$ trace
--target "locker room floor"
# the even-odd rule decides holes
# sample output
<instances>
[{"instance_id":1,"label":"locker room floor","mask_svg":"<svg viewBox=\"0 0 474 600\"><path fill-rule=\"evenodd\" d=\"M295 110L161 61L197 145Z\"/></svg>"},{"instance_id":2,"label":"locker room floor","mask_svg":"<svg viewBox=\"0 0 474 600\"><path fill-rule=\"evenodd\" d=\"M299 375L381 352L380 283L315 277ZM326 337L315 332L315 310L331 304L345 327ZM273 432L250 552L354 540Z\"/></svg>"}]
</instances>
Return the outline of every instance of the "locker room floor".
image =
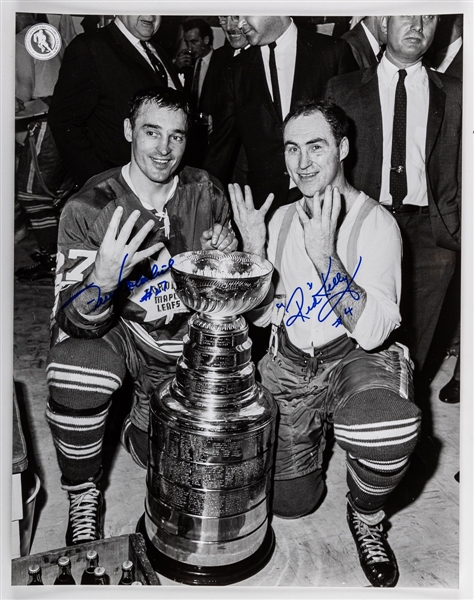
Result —
<instances>
[{"instance_id":1,"label":"locker room floor","mask_svg":"<svg viewBox=\"0 0 474 600\"><path fill-rule=\"evenodd\" d=\"M391 525L389 539L398 559L400 577L397 588L441 590L455 589L459 587L460 485L453 479L460 465L460 412L463 404L451 405L438 401L438 391L451 377L455 359L451 357L441 361L431 385L430 398L423 401L424 430L408 473L387 509ZM66 493L61 490L55 452L44 413L47 390L45 378L45 361L49 345L48 328L54 288L14 284L14 381L29 449L29 460L41 478L42 486L36 505L37 516L31 554L64 546L68 506ZM354 543L346 523L345 510L346 481L343 451L336 445L331 445L327 478L328 493L318 512L297 520L272 519L276 540L276 547L271 561L257 574L236 586L281 586L287 588L365 588L370 587L359 565ZM146 488L145 471L138 468L118 441L119 417L112 419L108 444L105 449L106 463L110 471L106 499L105 536L109 537L133 532L143 511ZM29 264L29 253L35 249L31 234L15 247L15 268ZM160 575L161 584L171 586L180 585Z\"/></svg>"}]
</instances>

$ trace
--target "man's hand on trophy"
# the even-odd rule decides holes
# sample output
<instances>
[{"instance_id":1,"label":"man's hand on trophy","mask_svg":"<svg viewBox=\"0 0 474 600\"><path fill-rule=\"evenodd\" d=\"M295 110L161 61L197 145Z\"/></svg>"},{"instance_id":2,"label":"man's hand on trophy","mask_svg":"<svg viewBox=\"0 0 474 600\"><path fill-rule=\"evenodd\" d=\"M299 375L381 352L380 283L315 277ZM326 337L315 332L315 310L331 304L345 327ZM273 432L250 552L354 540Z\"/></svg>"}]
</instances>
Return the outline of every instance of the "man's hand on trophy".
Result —
<instances>
[{"instance_id":1,"label":"man's hand on trophy","mask_svg":"<svg viewBox=\"0 0 474 600\"><path fill-rule=\"evenodd\" d=\"M246 185L244 189L245 197L243 194L239 184L229 184L228 188L233 211L234 220L239 229L242 239L244 251L250 253L265 257L266 227L265 222L265 218L272 204L274 198L274 194L269 195L262 206L259 210L255 209L252 195L250 187Z\"/></svg>"},{"instance_id":2,"label":"man's hand on trophy","mask_svg":"<svg viewBox=\"0 0 474 600\"><path fill-rule=\"evenodd\" d=\"M202 250L219 250L228 253L235 251L238 245L238 241L233 231L230 229L216 222L213 227L203 232L200 239Z\"/></svg>"}]
</instances>

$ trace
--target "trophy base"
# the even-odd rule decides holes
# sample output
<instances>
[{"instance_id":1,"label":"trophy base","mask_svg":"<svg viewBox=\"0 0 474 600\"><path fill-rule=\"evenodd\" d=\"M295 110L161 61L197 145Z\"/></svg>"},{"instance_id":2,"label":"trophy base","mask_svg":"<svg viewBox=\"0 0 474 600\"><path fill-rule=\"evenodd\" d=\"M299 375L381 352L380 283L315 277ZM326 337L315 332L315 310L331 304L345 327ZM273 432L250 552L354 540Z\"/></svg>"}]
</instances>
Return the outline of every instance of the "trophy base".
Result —
<instances>
[{"instance_id":1,"label":"trophy base","mask_svg":"<svg viewBox=\"0 0 474 600\"><path fill-rule=\"evenodd\" d=\"M154 570L164 576L178 582L190 585L228 585L239 582L250 577L260 571L269 561L273 553L275 545L275 536L272 528L269 524L263 541L257 551L245 559L230 565L220 566L196 566L177 561L167 556L154 547L147 534L143 514L137 523L136 532L143 534L148 558Z\"/></svg>"}]
</instances>

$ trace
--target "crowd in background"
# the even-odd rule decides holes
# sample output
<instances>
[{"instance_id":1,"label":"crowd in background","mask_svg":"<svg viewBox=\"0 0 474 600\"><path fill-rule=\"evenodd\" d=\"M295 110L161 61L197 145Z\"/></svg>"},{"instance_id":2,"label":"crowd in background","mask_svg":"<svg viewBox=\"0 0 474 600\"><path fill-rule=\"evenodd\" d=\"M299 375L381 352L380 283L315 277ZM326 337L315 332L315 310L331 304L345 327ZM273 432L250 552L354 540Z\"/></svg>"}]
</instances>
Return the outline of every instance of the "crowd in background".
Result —
<instances>
[{"instance_id":1,"label":"crowd in background","mask_svg":"<svg viewBox=\"0 0 474 600\"><path fill-rule=\"evenodd\" d=\"M349 522L366 575L373 586L395 586L399 571L381 528L384 501L403 477L418 434L419 410L410 404L414 392L391 391L373 398L361 384L363 375L402 372L409 355L394 357L394 341L407 345L414 366L415 402L423 410L423 388L429 385L440 317L446 309L452 334L444 338L444 351L459 355L462 74L462 15L418 15L347 17L232 16L217 17L138 15L80 17L18 13L16 43L16 148L15 243L34 234L36 246L32 264L14 272L19 284L56 284L56 319L47 370L50 395L46 412L58 454L63 487L70 495L70 517L66 543L99 539L103 496L100 489L102 437L113 391L120 386L127 368L137 384L136 402L123 427L121 440L138 465L147 468L149 394L174 369L187 319L177 313L153 319L140 307L115 319L124 305L118 299L127 249L159 225L160 240L130 258L123 275L163 247L168 258L191 247L235 249L238 243L231 224L230 196L242 247L246 247L245 232L262 223L272 197L269 223L289 206L296 207L306 242L297 264L281 267L280 278L304 278L317 262L308 248L307 233L317 216L297 201L324 195L323 218L338 195L344 196L337 233L320 231L312 250L331 234L330 266L337 258L344 224L351 221L358 198L368 197L367 214L357 215L347 246L356 259L356 249L367 248L365 259L375 269L354 320L351 306L332 324L294 328L287 338L279 322L279 353L291 362L286 373L277 372L273 394L287 394L298 364L302 413L287 430L297 439L308 412L305 402L310 384L320 389L329 360L351 363L360 353L365 361L360 373L342 376L352 395L359 384L362 400L333 418L338 442L348 441ZM305 515L319 499L307 490L323 490L321 470L306 466L274 486L284 500L279 514ZM65 302L66 295L86 283L85 269L95 288L98 272L107 283L102 309L93 315L86 287ZM383 568L361 555L367 526L384 553ZM442 402L459 403L459 360L452 379L440 392ZM268 347L269 326L257 335L249 323L255 364ZM105 270L106 259L121 244L119 278ZM120 201L129 213L121 234L117 230L121 213L110 212ZM58 29L62 46L53 54L51 32L48 21ZM341 262L332 282L346 272L356 287L355 272ZM96 516L84 521L81 506L86 496ZM92 384L87 380L100 359L105 365ZM357 454L365 435L374 454ZM371 230L361 226L373 206ZM275 365L267 353L268 371L269 384ZM282 431L286 397L279 401ZM275 228L267 244L276 249ZM303 124L318 132L313 139ZM305 501L296 511L295 496ZM411 365L405 381L411 389ZM347 335L334 330L343 323ZM133 238L134 222L142 227ZM167 140L163 128L173 126ZM402 433L394 429L407 420Z\"/></svg>"},{"instance_id":2,"label":"crowd in background","mask_svg":"<svg viewBox=\"0 0 474 600\"><path fill-rule=\"evenodd\" d=\"M93 175L129 162L130 145L123 136L123 120L127 117L129 100L137 90L155 85L170 86L186 94L192 110L192 121L183 164L205 169L225 186L231 182L250 185L258 208L270 192L275 194L274 209L294 199L296 191L284 168L280 124L296 99L323 98L329 79L337 75L377 65L385 50L386 36L381 25L381 17L292 17L292 26L298 30L298 43L306 45L302 73L296 71L289 58L296 50L282 45L276 51L280 82L279 115L271 115L267 109L273 94L265 27L271 36L274 17L257 17L257 30L247 23L239 27L239 17L151 16L128 16L122 21L112 16L37 15L18 12L16 43L16 145L17 163L15 209L15 243L31 233L37 244L32 264L19 270L15 275L19 282L53 282L55 269L58 218L64 201ZM442 15L432 41L423 58L424 65L462 80L462 15ZM33 24L54 23L62 36L61 51L52 60L37 60L25 48L25 34ZM459 312L459 257L449 292L451 314ZM436 316L424 334L425 342L419 361L415 349L411 349L420 368L424 365L432 339L435 335ZM445 401L456 401L459 394L459 366L445 396ZM257 67L255 47L260 48L265 61L266 83ZM40 116L31 116L24 106L43 101ZM447 352L459 354L459 330L458 326ZM432 312L439 316L447 285ZM131 47L134 33L143 38L136 50ZM240 54L248 52L249 60L234 61ZM377 191L364 189L376 198ZM451 268L445 279L451 280Z\"/></svg>"}]
</instances>

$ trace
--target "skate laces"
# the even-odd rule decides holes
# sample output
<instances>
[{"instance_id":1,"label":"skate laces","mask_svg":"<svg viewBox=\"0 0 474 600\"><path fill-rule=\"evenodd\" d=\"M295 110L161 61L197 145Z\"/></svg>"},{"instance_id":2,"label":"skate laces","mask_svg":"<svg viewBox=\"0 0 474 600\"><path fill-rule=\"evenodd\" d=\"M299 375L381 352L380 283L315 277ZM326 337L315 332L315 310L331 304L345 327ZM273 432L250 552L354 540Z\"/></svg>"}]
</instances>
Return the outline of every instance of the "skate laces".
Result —
<instances>
[{"instance_id":1,"label":"skate laces","mask_svg":"<svg viewBox=\"0 0 474 600\"><path fill-rule=\"evenodd\" d=\"M389 558L386 552L384 544L384 532L382 524L380 523L376 525L369 525L360 519L355 510L352 517L358 542L359 542L361 550L367 557L367 563L382 562L390 562Z\"/></svg>"},{"instance_id":2,"label":"skate laces","mask_svg":"<svg viewBox=\"0 0 474 600\"><path fill-rule=\"evenodd\" d=\"M69 492L70 504L69 517L70 525L72 532L72 543L77 543L83 541L93 541L99 538L98 524L99 514L99 505L101 492L96 487L92 487L80 493Z\"/></svg>"}]
</instances>

